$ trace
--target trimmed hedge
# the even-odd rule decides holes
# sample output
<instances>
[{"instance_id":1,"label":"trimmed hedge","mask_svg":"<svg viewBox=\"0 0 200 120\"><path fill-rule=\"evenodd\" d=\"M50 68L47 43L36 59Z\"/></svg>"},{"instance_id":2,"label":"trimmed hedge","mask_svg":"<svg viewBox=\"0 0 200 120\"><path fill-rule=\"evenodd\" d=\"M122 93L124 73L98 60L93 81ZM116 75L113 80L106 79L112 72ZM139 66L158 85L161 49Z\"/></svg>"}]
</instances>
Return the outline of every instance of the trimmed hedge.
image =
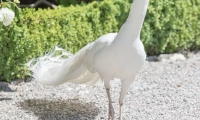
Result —
<instances>
[{"instance_id":1,"label":"trimmed hedge","mask_svg":"<svg viewBox=\"0 0 200 120\"><path fill-rule=\"evenodd\" d=\"M167 0L169 1L163 0L150 0L150 4L142 32L142 39L148 54L151 55L163 53L170 53L179 51L183 49L191 49L191 50L200 48L200 20L199 22L200 16L200 5L200 1L198 0Z\"/></svg>"},{"instance_id":2,"label":"trimmed hedge","mask_svg":"<svg viewBox=\"0 0 200 120\"><path fill-rule=\"evenodd\" d=\"M70 6L66 8L59 7L54 10L47 9L45 10L40 9L36 11L35 9L22 9L19 15L11 25L0 30L1 33L0 40L0 80L4 80L9 81L18 78L24 78L30 73L24 68L24 64L28 62L32 58L37 57L43 54L53 46L59 45L63 48L74 53L84 46L88 43L109 32L117 32L126 19L128 15L131 0L106 0L102 2L93 2L84 6ZM200 32L198 31L200 28L200 22L198 21L200 18L200 6L197 0L172 0L168 1L162 0L150 0L150 4L142 31L141 38L149 55L174 52L184 49L200 49Z\"/></svg>"},{"instance_id":3,"label":"trimmed hedge","mask_svg":"<svg viewBox=\"0 0 200 120\"><path fill-rule=\"evenodd\" d=\"M94 1L103 1L101 0L55 0L59 5L66 6L79 4L88 3Z\"/></svg>"}]
</instances>

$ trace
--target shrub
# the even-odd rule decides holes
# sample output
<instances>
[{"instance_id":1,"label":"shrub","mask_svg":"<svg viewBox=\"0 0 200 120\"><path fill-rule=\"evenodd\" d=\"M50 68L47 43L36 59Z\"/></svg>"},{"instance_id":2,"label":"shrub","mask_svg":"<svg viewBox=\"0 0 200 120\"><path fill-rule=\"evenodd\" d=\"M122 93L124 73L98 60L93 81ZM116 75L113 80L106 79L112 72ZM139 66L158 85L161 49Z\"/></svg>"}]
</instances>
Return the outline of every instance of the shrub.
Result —
<instances>
[{"instance_id":1,"label":"shrub","mask_svg":"<svg viewBox=\"0 0 200 120\"><path fill-rule=\"evenodd\" d=\"M4 80L9 81L13 79L20 78L25 78L29 73L25 70L24 65L26 63L32 58L37 57L43 54L47 51L53 46L60 45L60 47L64 48L73 53L77 51L88 43L96 39L102 35L109 32L116 32L118 29L118 23L114 16L119 17L120 15L118 8L121 6L127 9L122 10L128 12L128 8L129 4L122 1L118 1L114 4L110 1L103 2L94 2L86 6L72 6L65 8L59 7L54 10L47 9L45 10L41 9L37 10L28 8L29 9L22 9L19 15L15 20L13 24L0 30L2 34L0 37L0 51L1 49L0 58L1 58L0 63L1 68L0 71L0 80Z\"/></svg>"},{"instance_id":2,"label":"shrub","mask_svg":"<svg viewBox=\"0 0 200 120\"><path fill-rule=\"evenodd\" d=\"M84 3L88 3L94 1L103 1L101 0L56 0L56 1L59 5L66 6L79 4Z\"/></svg>"},{"instance_id":3,"label":"shrub","mask_svg":"<svg viewBox=\"0 0 200 120\"><path fill-rule=\"evenodd\" d=\"M59 7L54 10L46 9L44 10L40 9L36 11L35 9L22 9L19 15L11 25L0 30L1 34L0 39L0 67L1 65L0 74L0 80L4 80L9 81L18 78L25 78L29 73L24 68L24 64L28 62L32 58L42 55L53 46L59 45L69 51L74 53L84 46L88 43L109 32L117 32L126 19L128 15L131 0L108 0L101 2L93 2L84 6L70 6L66 8L62 7ZM149 55L155 54L175 52L184 49L200 49L200 33L198 32L200 25L199 18L200 20L200 13L198 12L200 8L198 0L172 0L168 1L160 0L150 0L150 4L142 31L141 38Z\"/></svg>"},{"instance_id":4,"label":"shrub","mask_svg":"<svg viewBox=\"0 0 200 120\"><path fill-rule=\"evenodd\" d=\"M198 20L200 16L199 9L200 11L200 6L198 0L172 0L168 1L162 0L151 0L150 3L150 7L149 5L148 11L142 32L142 39L143 41L148 54L153 55L153 54L168 53L176 52L183 49L196 49L200 48L200 37L199 39L200 33L200 32L197 31L200 29L199 23L200 24Z\"/></svg>"}]
</instances>

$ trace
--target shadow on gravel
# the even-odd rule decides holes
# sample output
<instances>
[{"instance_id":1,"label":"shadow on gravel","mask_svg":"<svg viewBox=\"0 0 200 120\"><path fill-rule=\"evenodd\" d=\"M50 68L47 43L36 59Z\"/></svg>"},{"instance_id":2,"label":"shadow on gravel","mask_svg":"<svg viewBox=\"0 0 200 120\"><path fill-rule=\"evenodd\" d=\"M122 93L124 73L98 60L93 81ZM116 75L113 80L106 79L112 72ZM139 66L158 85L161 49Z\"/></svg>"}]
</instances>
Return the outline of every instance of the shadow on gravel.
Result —
<instances>
[{"instance_id":1,"label":"shadow on gravel","mask_svg":"<svg viewBox=\"0 0 200 120\"><path fill-rule=\"evenodd\" d=\"M16 90L12 90L9 86L8 84L4 84L0 82L0 91L9 92L16 92Z\"/></svg>"},{"instance_id":2,"label":"shadow on gravel","mask_svg":"<svg viewBox=\"0 0 200 120\"><path fill-rule=\"evenodd\" d=\"M34 99L30 99L19 103L19 107L30 112L33 112L39 119L40 120L93 120L99 113L100 112L98 107L96 107L94 103L85 103L84 101L76 100L78 99L62 100L58 100L54 101L52 100ZM28 112L27 113L28 115Z\"/></svg>"},{"instance_id":3,"label":"shadow on gravel","mask_svg":"<svg viewBox=\"0 0 200 120\"><path fill-rule=\"evenodd\" d=\"M10 98L0 98L0 101L13 100Z\"/></svg>"}]
</instances>

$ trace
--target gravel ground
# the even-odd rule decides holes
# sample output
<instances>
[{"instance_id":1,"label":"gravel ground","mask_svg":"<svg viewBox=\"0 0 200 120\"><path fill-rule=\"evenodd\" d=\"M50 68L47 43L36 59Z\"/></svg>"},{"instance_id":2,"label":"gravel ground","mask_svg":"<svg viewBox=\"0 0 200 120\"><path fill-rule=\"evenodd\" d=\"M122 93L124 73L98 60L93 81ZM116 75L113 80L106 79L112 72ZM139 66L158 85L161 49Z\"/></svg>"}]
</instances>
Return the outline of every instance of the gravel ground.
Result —
<instances>
[{"instance_id":1,"label":"gravel ground","mask_svg":"<svg viewBox=\"0 0 200 120\"><path fill-rule=\"evenodd\" d=\"M194 53L190 53L189 58L183 61L148 62L146 62L143 68L132 85L126 96L124 103L123 116L123 120L200 120L200 52ZM43 86L33 81L17 83L14 84L0 83L0 119L3 120L103 120L107 119L107 115L108 103L105 89L102 87L78 85L67 83L57 86ZM118 102L120 87L120 82L118 80L112 82L112 88L111 93L116 115L115 117L118 118L118 108L119 110Z\"/></svg>"}]
</instances>

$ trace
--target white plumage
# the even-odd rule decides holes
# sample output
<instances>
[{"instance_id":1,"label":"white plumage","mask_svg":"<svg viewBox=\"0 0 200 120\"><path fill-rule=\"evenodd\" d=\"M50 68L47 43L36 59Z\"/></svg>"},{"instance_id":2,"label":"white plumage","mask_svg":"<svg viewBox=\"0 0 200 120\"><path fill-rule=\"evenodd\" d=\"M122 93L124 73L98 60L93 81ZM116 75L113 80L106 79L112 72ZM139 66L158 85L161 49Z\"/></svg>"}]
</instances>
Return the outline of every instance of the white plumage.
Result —
<instances>
[{"instance_id":1,"label":"white plumage","mask_svg":"<svg viewBox=\"0 0 200 120\"><path fill-rule=\"evenodd\" d=\"M56 47L55 50L46 55L28 63L28 65L33 73L32 75L34 79L41 83L45 85L58 85L67 82L92 85L104 83L108 97L109 105L109 114L108 119L114 119L114 110L111 102L110 91L110 80L117 78L121 79L121 89L119 101L120 107L120 120L121 116L123 101L124 97L135 77L145 62L146 56L142 42L140 40L140 33L145 16L147 9L149 0L134 0L130 10L129 16L124 24L118 33L110 33L102 36L95 41L89 44L73 55L64 50L60 48ZM55 55L58 51L62 53L61 55Z\"/></svg>"}]
</instances>

